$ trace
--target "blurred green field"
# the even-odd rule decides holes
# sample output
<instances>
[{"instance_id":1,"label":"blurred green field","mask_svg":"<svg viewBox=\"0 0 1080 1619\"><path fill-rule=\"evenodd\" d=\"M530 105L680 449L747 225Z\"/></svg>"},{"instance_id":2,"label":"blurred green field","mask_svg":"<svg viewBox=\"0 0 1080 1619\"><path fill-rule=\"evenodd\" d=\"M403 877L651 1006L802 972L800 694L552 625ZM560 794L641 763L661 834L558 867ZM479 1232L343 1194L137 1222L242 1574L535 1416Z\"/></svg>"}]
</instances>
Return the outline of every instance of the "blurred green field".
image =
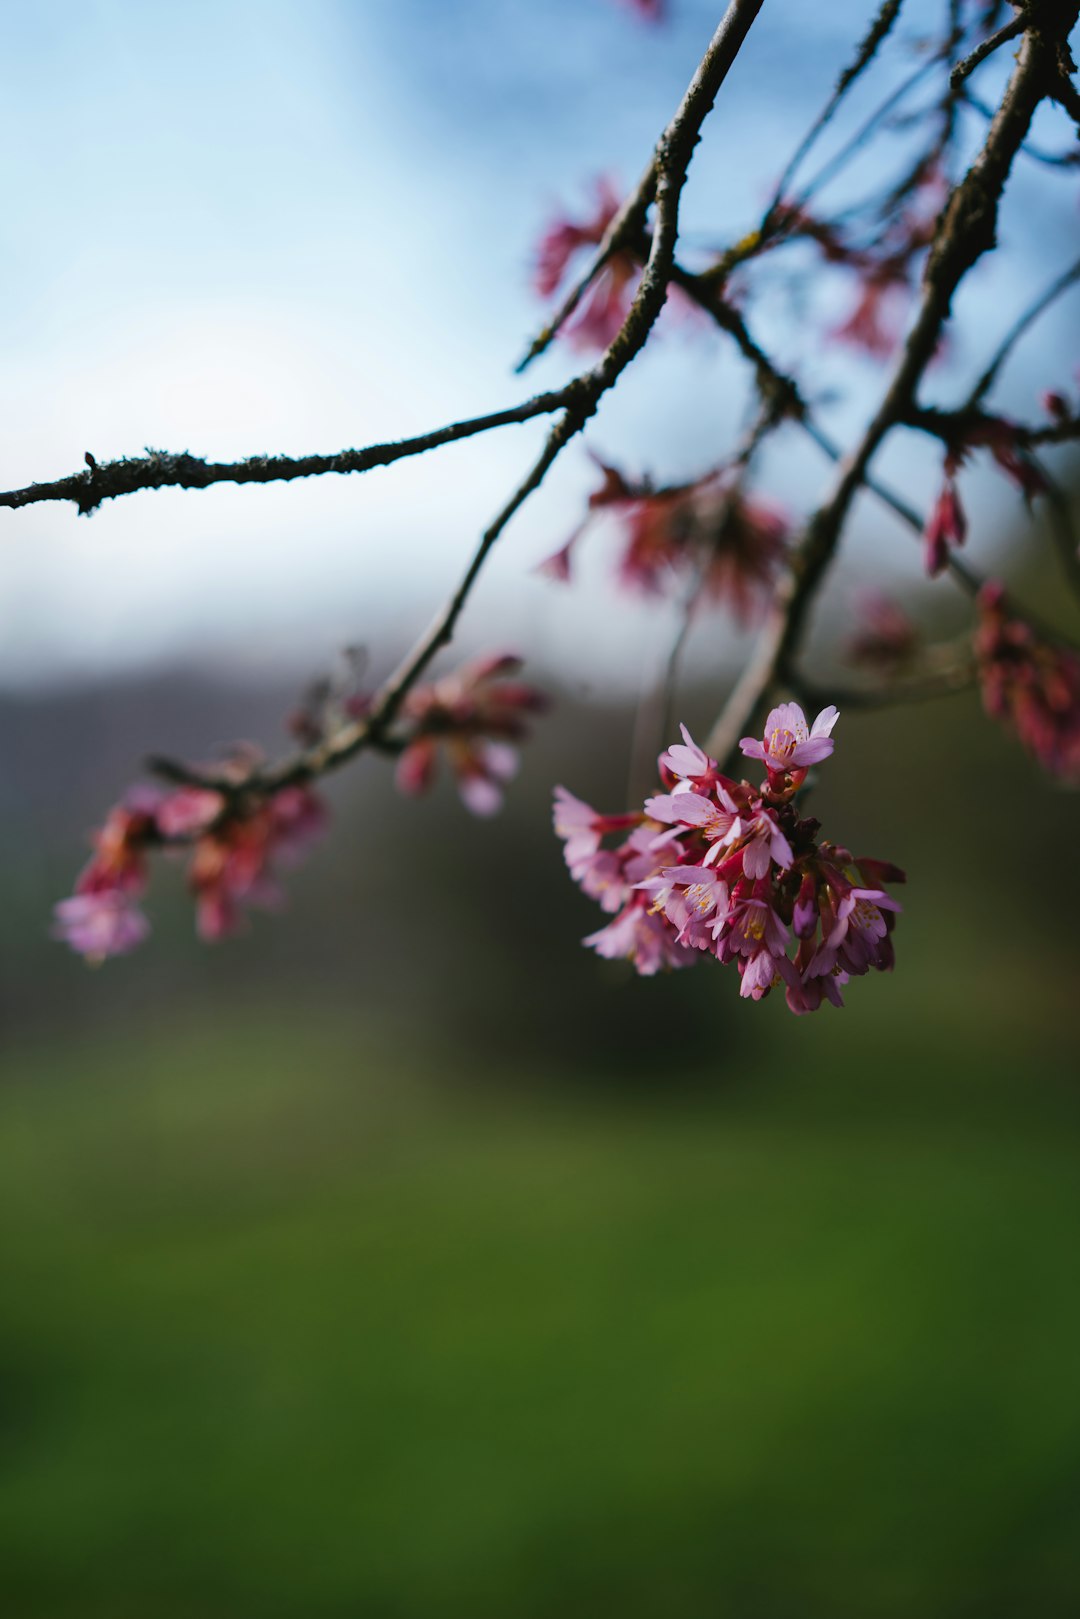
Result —
<instances>
[{"instance_id":1,"label":"blurred green field","mask_svg":"<svg viewBox=\"0 0 1080 1619\"><path fill-rule=\"evenodd\" d=\"M282 1019L236 1013L229 1024L163 1027L83 1047L39 1041L9 1060L0 1106L0 1225L5 1279L1 1352L0 1559L4 1613L27 1619L158 1619L597 1615L866 1616L1075 1614L1080 1600L1080 1298L1074 1261L1080 1228L1080 1107L1064 1057L1026 1070L992 1026L960 1084L953 1046L890 1037L867 1078L850 1058L872 1021L837 1022L808 1067L785 1074L778 1059L712 1095L609 1097L568 1085L431 1082L449 1060L310 1005Z\"/></svg>"}]
</instances>

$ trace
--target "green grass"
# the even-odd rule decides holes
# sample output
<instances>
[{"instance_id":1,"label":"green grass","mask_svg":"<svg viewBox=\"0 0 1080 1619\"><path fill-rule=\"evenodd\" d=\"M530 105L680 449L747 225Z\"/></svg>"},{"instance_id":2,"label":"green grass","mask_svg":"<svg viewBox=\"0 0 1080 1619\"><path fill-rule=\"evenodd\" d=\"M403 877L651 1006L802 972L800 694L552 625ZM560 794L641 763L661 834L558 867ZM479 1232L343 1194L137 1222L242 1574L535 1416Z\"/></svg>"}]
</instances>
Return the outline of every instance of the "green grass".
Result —
<instances>
[{"instance_id":1,"label":"green grass","mask_svg":"<svg viewBox=\"0 0 1080 1619\"><path fill-rule=\"evenodd\" d=\"M1035 1086L1005 1054L981 1056L989 1108L940 1090L926 1067L907 1085L909 1056L894 1050L872 1107L847 1103L843 1079L763 1080L717 1101L626 1102L432 1090L421 1055L312 1016L269 1027L246 1020L202 1034L170 1031L85 1053L45 1047L14 1061L0 1105L0 1212L4 1297L0 1365L0 1583L13 1619L245 1619L694 1615L814 1619L1075 1614L1080 1596L1080 1294L1074 1273L1080 1208L1077 1108L1067 1089Z\"/></svg>"}]
</instances>

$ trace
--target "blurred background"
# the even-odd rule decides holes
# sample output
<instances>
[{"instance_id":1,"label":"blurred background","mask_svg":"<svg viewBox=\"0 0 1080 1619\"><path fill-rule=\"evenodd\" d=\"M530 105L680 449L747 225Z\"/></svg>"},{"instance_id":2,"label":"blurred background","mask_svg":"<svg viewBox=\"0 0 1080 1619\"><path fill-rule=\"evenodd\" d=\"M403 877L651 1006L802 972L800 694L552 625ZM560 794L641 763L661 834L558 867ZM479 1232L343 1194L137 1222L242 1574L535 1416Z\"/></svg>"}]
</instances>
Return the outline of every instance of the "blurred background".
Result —
<instances>
[{"instance_id":1,"label":"blurred background","mask_svg":"<svg viewBox=\"0 0 1080 1619\"><path fill-rule=\"evenodd\" d=\"M740 1003L735 976L709 967L646 982L578 947L599 917L569 882L548 819L554 781L608 810L623 809L636 706L668 652L674 608L611 601L612 535L590 540L581 582L562 592L530 571L575 524L596 471L574 450L508 534L463 623L462 648L514 645L553 696L500 819L473 821L444 781L429 801L403 801L379 761L363 761L330 785L331 833L289 885L288 911L213 949L196 943L180 870L157 872L149 946L94 973L48 938L49 912L85 859L87 834L153 751L198 758L238 737L283 746L282 717L341 645L363 643L376 678L429 617L543 432L529 425L358 479L136 495L83 520L57 506L4 514L0 568L1 906L0 911L0 1600L12 1616L195 1619L716 1613L741 1618L1074 1615L1080 1595L1080 1118L1075 1031L1076 808L964 694L934 706L844 716L813 804L832 836L909 869L895 975L855 982L845 1011L794 1020L779 1001ZM336 448L409 433L525 396L510 372L541 314L528 287L531 244L554 209L579 210L595 172L634 177L701 55L718 7L678 0L659 30L609 0L134 5L47 3L2 5L4 488L152 445L216 457ZM769 0L708 127L686 199L690 252L743 234L873 8ZM669 322L596 421L593 447L662 479L696 476L730 449L746 407L746 378L719 336ZM934 397L960 397L1023 301L1076 254L1075 180L1025 161L1009 187L1000 254L966 286ZM945 635L964 624L963 602L922 584L918 545L866 505L818 619L819 669L851 625L851 586L874 577ZM1076 634L1048 537L996 473L965 474L975 565L1005 571L1029 603ZM756 330L819 391L834 433L858 427L881 386L880 363L826 351L777 290L755 306ZM994 406L1031 420L1041 387L1075 388L1076 289L1033 332L1002 380ZM744 646L721 617L696 626L680 714L704 732ZM826 470L792 435L763 461L762 490L799 513L820 494ZM890 446L881 468L919 505L933 497L940 457L911 436ZM938 7L917 0L851 121L903 76ZM536 386L553 385L576 361L560 350L537 367ZM1048 111L1037 138L1064 149L1068 124ZM1008 62L980 69L990 99Z\"/></svg>"}]
</instances>

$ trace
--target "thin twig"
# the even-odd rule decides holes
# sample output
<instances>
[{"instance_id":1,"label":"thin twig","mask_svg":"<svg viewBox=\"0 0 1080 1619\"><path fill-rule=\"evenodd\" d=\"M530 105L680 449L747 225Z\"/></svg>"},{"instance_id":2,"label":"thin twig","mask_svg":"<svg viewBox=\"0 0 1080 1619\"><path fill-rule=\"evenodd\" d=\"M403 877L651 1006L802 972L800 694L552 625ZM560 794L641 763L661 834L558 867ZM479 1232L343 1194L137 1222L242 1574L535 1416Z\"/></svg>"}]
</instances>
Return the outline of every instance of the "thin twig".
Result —
<instances>
[{"instance_id":1,"label":"thin twig","mask_svg":"<svg viewBox=\"0 0 1080 1619\"><path fill-rule=\"evenodd\" d=\"M872 61L897 20L902 0L884 0L866 35L859 44L852 62L841 74L828 101L793 153L775 186L761 229L763 237L779 207L785 198L794 176L811 149L831 121L846 95Z\"/></svg>"},{"instance_id":2,"label":"thin twig","mask_svg":"<svg viewBox=\"0 0 1080 1619\"><path fill-rule=\"evenodd\" d=\"M958 90L964 81L980 64L1003 45L1023 32L1026 22L1022 13L1018 15L980 43L961 61L952 70L949 81L951 89Z\"/></svg>"},{"instance_id":3,"label":"thin twig","mask_svg":"<svg viewBox=\"0 0 1080 1619\"><path fill-rule=\"evenodd\" d=\"M1000 371L1017 343L1030 327L1080 276L1080 257L1057 277L1022 313L1005 335L987 367L974 386L968 400L968 409L974 409L992 388Z\"/></svg>"}]
</instances>

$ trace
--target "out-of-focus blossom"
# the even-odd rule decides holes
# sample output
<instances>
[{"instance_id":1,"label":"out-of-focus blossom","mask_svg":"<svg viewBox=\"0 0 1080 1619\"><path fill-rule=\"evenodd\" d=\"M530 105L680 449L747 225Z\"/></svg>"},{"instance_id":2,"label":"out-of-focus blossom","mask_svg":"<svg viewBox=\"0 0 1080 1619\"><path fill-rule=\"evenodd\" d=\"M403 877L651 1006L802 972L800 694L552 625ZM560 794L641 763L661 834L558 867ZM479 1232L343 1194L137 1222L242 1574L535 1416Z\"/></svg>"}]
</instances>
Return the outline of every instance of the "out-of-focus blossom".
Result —
<instances>
[{"instance_id":1,"label":"out-of-focus blossom","mask_svg":"<svg viewBox=\"0 0 1080 1619\"><path fill-rule=\"evenodd\" d=\"M899 274L889 265L873 267L860 274L856 298L846 317L831 328L829 335L835 340L861 350L872 358L885 360L896 350L903 328L903 318L906 306L907 274Z\"/></svg>"},{"instance_id":2,"label":"out-of-focus blossom","mask_svg":"<svg viewBox=\"0 0 1080 1619\"><path fill-rule=\"evenodd\" d=\"M77 893L55 905L53 936L63 941L92 964L97 964L109 957L127 953L143 941L149 933L149 923L132 895L119 889Z\"/></svg>"},{"instance_id":3,"label":"out-of-focus blossom","mask_svg":"<svg viewBox=\"0 0 1080 1619\"><path fill-rule=\"evenodd\" d=\"M197 928L204 939L215 940L236 931L246 907L276 908L283 901L276 868L297 865L326 826L326 811L319 797L307 786L293 784L249 806L240 806L204 831L194 842L188 879L196 900Z\"/></svg>"},{"instance_id":4,"label":"out-of-focus blossom","mask_svg":"<svg viewBox=\"0 0 1080 1619\"><path fill-rule=\"evenodd\" d=\"M147 855L155 848L189 854L188 881L195 896L197 929L205 939L216 939L236 929L245 905L278 903L277 867L296 864L325 825L325 811L316 794L306 785L292 785L266 796L240 794L234 799L212 789L186 786L170 792L140 788L111 811L94 839L95 854L76 882L75 894L55 907L55 935L93 962L131 950L149 935L149 923L137 903L147 886ZM242 751L223 771L239 780L249 760Z\"/></svg>"},{"instance_id":5,"label":"out-of-focus blossom","mask_svg":"<svg viewBox=\"0 0 1080 1619\"><path fill-rule=\"evenodd\" d=\"M592 211L577 219L563 214L551 219L537 246L533 274L534 287L540 298L551 299L561 288L572 269L582 262L584 251L598 248L622 201L611 178L603 175L595 181ZM640 278L641 268L633 255L623 250L613 253L585 291L574 312L561 329L568 340L579 349L607 348L623 325Z\"/></svg>"},{"instance_id":6,"label":"out-of-focus blossom","mask_svg":"<svg viewBox=\"0 0 1080 1619\"><path fill-rule=\"evenodd\" d=\"M607 926L582 941L600 956L614 960L625 959L631 962L640 976L653 976L663 968L676 968L691 965L695 958L690 950L678 944L669 926L660 918L640 905L631 905L626 908Z\"/></svg>"},{"instance_id":7,"label":"out-of-focus blossom","mask_svg":"<svg viewBox=\"0 0 1080 1619\"><path fill-rule=\"evenodd\" d=\"M687 580L699 576L702 599L729 606L742 624L752 621L767 598L786 551L791 522L776 504L741 491L730 468L717 469L690 483L654 488L646 482L632 483L614 468L597 460L604 479L590 497L588 516L567 542L541 565L539 570L562 583L570 579L573 549L596 517L607 512L618 525L622 542L617 569L619 582L634 593L657 597L685 587Z\"/></svg>"},{"instance_id":8,"label":"out-of-focus blossom","mask_svg":"<svg viewBox=\"0 0 1080 1619\"><path fill-rule=\"evenodd\" d=\"M932 509L924 531L924 561L928 576L935 577L946 568L952 548L963 545L967 532L967 518L960 500L954 477L947 472L942 488Z\"/></svg>"},{"instance_id":9,"label":"out-of-focus blossom","mask_svg":"<svg viewBox=\"0 0 1080 1619\"><path fill-rule=\"evenodd\" d=\"M548 700L538 689L515 678L522 661L513 655L500 653L479 658L433 683L412 688L402 708L402 718L408 729L408 739L397 763L396 780L401 791L412 795L426 791L434 780L440 752L444 753L455 775L462 800L473 813L486 817L501 808L504 786L517 770L517 752L510 744L528 734L527 716L545 710Z\"/></svg>"},{"instance_id":10,"label":"out-of-focus blossom","mask_svg":"<svg viewBox=\"0 0 1080 1619\"><path fill-rule=\"evenodd\" d=\"M1026 447L1019 426L1006 418L975 414L949 438L943 464L944 479L942 488L928 519L924 533L926 571L933 578L946 568L952 548L963 545L967 532L967 521L956 482L958 472L966 464L972 451L982 448L988 449L996 463L1020 492L1028 505L1036 496L1047 492L1046 478Z\"/></svg>"},{"instance_id":11,"label":"out-of-focus blossom","mask_svg":"<svg viewBox=\"0 0 1080 1619\"><path fill-rule=\"evenodd\" d=\"M74 895L55 905L53 934L95 965L111 956L127 953L147 936L150 927L138 904L147 884L147 848L157 837L155 816L162 797L155 789L136 788L118 805L110 810L101 828L91 837L94 853L76 880Z\"/></svg>"},{"instance_id":12,"label":"out-of-focus blossom","mask_svg":"<svg viewBox=\"0 0 1080 1619\"><path fill-rule=\"evenodd\" d=\"M856 628L848 643L847 656L851 663L887 673L897 672L910 662L919 646L920 636L915 623L899 605L880 591L864 586L856 594L854 608Z\"/></svg>"},{"instance_id":13,"label":"out-of-focus blossom","mask_svg":"<svg viewBox=\"0 0 1080 1619\"><path fill-rule=\"evenodd\" d=\"M623 8L633 12L644 21L655 24L664 21L667 15L667 0L617 0Z\"/></svg>"},{"instance_id":14,"label":"out-of-focus blossom","mask_svg":"<svg viewBox=\"0 0 1080 1619\"><path fill-rule=\"evenodd\" d=\"M1072 784L1080 783L1080 657L1071 649L1054 646L1038 636L1032 626L1009 612L1003 585L993 580L983 587L978 599L978 621L974 642L984 705L990 715L1011 727L1024 747L1049 772Z\"/></svg>"},{"instance_id":15,"label":"out-of-focus blossom","mask_svg":"<svg viewBox=\"0 0 1080 1619\"><path fill-rule=\"evenodd\" d=\"M738 969L741 997L757 1001L782 985L790 1011L800 1014L842 1002L841 988L853 977L893 968L892 932L898 907L883 884L903 881L903 872L885 861L855 861L843 847L818 839L819 822L799 816L796 799L808 765L831 753L836 709L825 708L810 729L799 706L785 703L770 713L763 742L746 740L769 769L764 786L728 779L683 727L683 742L665 751L658 762L663 785L671 790L647 798L640 813L605 817L561 788L556 790L555 823L574 880L615 919L583 942L605 957L627 959L646 977L665 967L681 967L708 956Z\"/></svg>"},{"instance_id":16,"label":"out-of-focus blossom","mask_svg":"<svg viewBox=\"0 0 1080 1619\"><path fill-rule=\"evenodd\" d=\"M216 791L194 787L183 787L163 797L157 807L154 816L157 829L166 841L182 839L205 830L220 816L225 806L225 798Z\"/></svg>"},{"instance_id":17,"label":"out-of-focus blossom","mask_svg":"<svg viewBox=\"0 0 1080 1619\"><path fill-rule=\"evenodd\" d=\"M131 791L122 802L110 810L102 826L92 837L94 854L77 879L76 894L91 894L112 892L138 895L146 887L146 850L156 831L156 815L161 796L153 789L139 787Z\"/></svg>"},{"instance_id":18,"label":"out-of-focus blossom","mask_svg":"<svg viewBox=\"0 0 1080 1619\"><path fill-rule=\"evenodd\" d=\"M962 438L950 447L947 466L962 465L971 449L984 448L989 450L994 460L1029 504L1035 496L1046 493L1047 485L1045 477L1022 442L1018 425L1005 417L978 417L966 428Z\"/></svg>"},{"instance_id":19,"label":"out-of-focus blossom","mask_svg":"<svg viewBox=\"0 0 1080 1619\"><path fill-rule=\"evenodd\" d=\"M946 190L944 176L933 161L910 177L902 198L888 204L868 230L849 223L842 225L815 217L805 206L793 202L781 203L773 213L774 232L767 245L800 237L814 242L826 264L847 270L855 281L855 296L848 314L830 330L829 336L880 360L889 356L897 348L920 260L933 238Z\"/></svg>"}]
</instances>

